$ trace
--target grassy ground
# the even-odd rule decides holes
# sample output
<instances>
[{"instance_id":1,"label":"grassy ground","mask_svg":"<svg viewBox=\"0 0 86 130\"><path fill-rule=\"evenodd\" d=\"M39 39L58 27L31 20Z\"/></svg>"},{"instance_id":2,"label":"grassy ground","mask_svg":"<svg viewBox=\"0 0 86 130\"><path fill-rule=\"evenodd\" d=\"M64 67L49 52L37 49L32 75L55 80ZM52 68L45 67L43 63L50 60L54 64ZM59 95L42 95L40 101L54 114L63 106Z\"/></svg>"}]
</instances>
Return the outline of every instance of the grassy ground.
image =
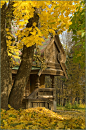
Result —
<instances>
[{"instance_id":1,"label":"grassy ground","mask_svg":"<svg viewBox=\"0 0 86 130\"><path fill-rule=\"evenodd\" d=\"M64 117L74 118L78 119L81 118L79 119L84 119L85 121L85 105L81 104L83 105L78 105L78 107L74 107L77 109L71 108L74 106L69 107L69 103L66 107L64 106L57 106L57 114L59 114Z\"/></svg>"},{"instance_id":2,"label":"grassy ground","mask_svg":"<svg viewBox=\"0 0 86 130\"><path fill-rule=\"evenodd\" d=\"M67 109L63 107L57 107L57 113L65 117L69 117L67 116L72 117L76 117L77 118L78 117L85 118L85 109Z\"/></svg>"},{"instance_id":3,"label":"grassy ground","mask_svg":"<svg viewBox=\"0 0 86 130\"><path fill-rule=\"evenodd\" d=\"M85 108L75 108L77 109L66 108L63 106L57 106L57 110L61 110L72 111L85 111Z\"/></svg>"}]
</instances>

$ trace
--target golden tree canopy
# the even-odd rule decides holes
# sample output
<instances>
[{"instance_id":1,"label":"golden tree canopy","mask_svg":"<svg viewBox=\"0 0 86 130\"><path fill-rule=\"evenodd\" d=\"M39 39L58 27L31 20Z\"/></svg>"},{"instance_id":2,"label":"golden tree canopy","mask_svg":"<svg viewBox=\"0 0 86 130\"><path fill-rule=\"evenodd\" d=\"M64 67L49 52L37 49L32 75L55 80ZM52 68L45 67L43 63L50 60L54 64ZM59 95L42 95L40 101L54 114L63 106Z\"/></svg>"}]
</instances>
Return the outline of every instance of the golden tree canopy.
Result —
<instances>
[{"instance_id":1,"label":"golden tree canopy","mask_svg":"<svg viewBox=\"0 0 86 130\"><path fill-rule=\"evenodd\" d=\"M35 44L42 45L41 43L45 40L41 37L43 36L47 37L50 31L54 36L55 34L55 30L58 30L58 34L60 34L64 31L68 29L70 24L71 24L70 18L69 14L73 14L76 10L77 4L79 5L80 2L78 1L14 1L13 8L14 6L14 13L13 11L14 16L14 20L15 20L17 25L19 26L19 30L17 31L16 36L18 36L19 43L18 41L17 46L18 49L22 49L24 44L25 45L28 47L29 47ZM35 9L39 9L38 10L37 14L39 15L39 21L40 27L36 27L36 23L34 22L32 26L33 27L27 28L26 26L28 22L28 19L32 18L34 15L34 13ZM9 41L7 42L7 46L10 47L11 47L12 43L10 39L12 38L10 37L8 37ZM1 9L5 3L5 1L1 1ZM7 27L7 33L9 33L9 29ZM29 33L33 35L31 35L29 37ZM7 0L6 2L8 2ZM22 32L21 30L22 28ZM74 3L76 4L73 4Z\"/></svg>"}]
</instances>

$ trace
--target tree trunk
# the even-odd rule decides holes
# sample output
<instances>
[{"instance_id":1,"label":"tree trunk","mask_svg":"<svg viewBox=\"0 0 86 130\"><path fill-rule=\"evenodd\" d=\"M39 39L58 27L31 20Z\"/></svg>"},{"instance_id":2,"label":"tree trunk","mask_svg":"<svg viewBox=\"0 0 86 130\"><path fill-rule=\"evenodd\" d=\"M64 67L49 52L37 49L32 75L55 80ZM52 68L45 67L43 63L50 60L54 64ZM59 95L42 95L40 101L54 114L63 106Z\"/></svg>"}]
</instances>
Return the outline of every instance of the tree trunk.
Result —
<instances>
[{"instance_id":1,"label":"tree trunk","mask_svg":"<svg viewBox=\"0 0 86 130\"><path fill-rule=\"evenodd\" d=\"M72 100L72 105L73 105L75 101L75 97L73 97Z\"/></svg>"},{"instance_id":2,"label":"tree trunk","mask_svg":"<svg viewBox=\"0 0 86 130\"><path fill-rule=\"evenodd\" d=\"M21 63L19 69L15 78L13 86L9 97L9 103L13 108L17 109L22 108L22 102L24 94L24 90L28 81L32 66L34 51L34 49L35 45L32 46L28 48L24 45L23 51L23 55Z\"/></svg>"},{"instance_id":3,"label":"tree trunk","mask_svg":"<svg viewBox=\"0 0 86 130\"><path fill-rule=\"evenodd\" d=\"M29 78L32 66L34 51L35 45L32 46L27 48L24 44L22 56L22 60L16 76L14 82L12 89L9 96L9 101L8 103L15 109L23 108L22 107L22 103L24 95L24 91ZM32 26L35 21L37 24L37 28L38 26L39 16L37 14L38 12L36 11L38 10L34 11L34 17L29 19L28 22L29 23L25 26L28 27L28 28Z\"/></svg>"},{"instance_id":4,"label":"tree trunk","mask_svg":"<svg viewBox=\"0 0 86 130\"><path fill-rule=\"evenodd\" d=\"M12 85L11 82L12 76L10 72L10 67L8 55L7 50L6 41L5 26L6 11L6 4L4 4L1 10L1 108L6 109L7 111L8 107L8 92L9 94L8 90L11 86Z\"/></svg>"}]
</instances>

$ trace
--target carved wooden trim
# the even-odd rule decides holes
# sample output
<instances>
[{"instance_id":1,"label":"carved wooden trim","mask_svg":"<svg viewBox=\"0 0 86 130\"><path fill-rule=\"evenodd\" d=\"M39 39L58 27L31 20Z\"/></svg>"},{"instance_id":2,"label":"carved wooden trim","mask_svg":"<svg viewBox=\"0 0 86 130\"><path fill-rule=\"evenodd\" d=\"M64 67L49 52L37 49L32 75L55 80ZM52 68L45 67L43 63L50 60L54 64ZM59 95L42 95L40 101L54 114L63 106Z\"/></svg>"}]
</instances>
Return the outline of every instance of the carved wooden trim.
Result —
<instances>
[{"instance_id":1,"label":"carved wooden trim","mask_svg":"<svg viewBox=\"0 0 86 130\"><path fill-rule=\"evenodd\" d=\"M17 70L13 69L12 70L12 74L17 74Z\"/></svg>"},{"instance_id":2,"label":"carved wooden trim","mask_svg":"<svg viewBox=\"0 0 86 130\"><path fill-rule=\"evenodd\" d=\"M49 68L51 69L47 69L41 73L43 74L56 75L60 75L58 76L63 75L64 75L64 72L63 71L58 69L59 70L55 69L53 69Z\"/></svg>"},{"instance_id":3,"label":"carved wooden trim","mask_svg":"<svg viewBox=\"0 0 86 130\"><path fill-rule=\"evenodd\" d=\"M66 61L66 56L62 55L64 54L58 53L57 57L58 59L61 63L65 63Z\"/></svg>"},{"instance_id":4,"label":"carved wooden trim","mask_svg":"<svg viewBox=\"0 0 86 130\"><path fill-rule=\"evenodd\" d=\"M64 67L62 63L60 63L62 67L66 77L68 80L68 76Z\"/></svg>"},{"instance_id":5,"label":"carved wooden trim","mask_svg":"<svg viewBox=\"0 0 86 130\"><path fill-rule=\"evenodd\" d=\"M58 63L51 62L47 62L47 67L52 67L50 68L55 67L60 68L60 64Z\"/></svg>"}]
</instances>

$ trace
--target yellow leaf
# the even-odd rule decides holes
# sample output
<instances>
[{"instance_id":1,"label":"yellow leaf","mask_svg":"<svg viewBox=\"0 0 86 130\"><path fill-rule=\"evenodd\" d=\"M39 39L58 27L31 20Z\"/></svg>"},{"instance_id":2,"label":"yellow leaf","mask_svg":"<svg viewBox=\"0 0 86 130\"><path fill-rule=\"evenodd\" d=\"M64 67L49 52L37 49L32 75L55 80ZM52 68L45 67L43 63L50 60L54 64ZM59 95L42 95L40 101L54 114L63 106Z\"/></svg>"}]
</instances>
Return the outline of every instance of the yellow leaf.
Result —
<instances>
[{"instance_id":1,"label":"yellow leaf","mask_svg":"<svg viewBox=\"0 0 86 130\"><path fill-rule=\"evenodd\" d=\"M9 39L11 39L11 36L5 36Z\"/></svg>"},{"instance_id":2,"label":"yellow leaf","mask_svg":"<svg viewBox=\"0 0 86 130\"><path fill-rule=\"evenodd\" d=\"M34 21L33 26L36 26L36 23Z\"/></svg>"},{"instance_id":3,"label":"yellow leaf","mask_svg":"<svg viewBox=\"0 0 86 130\"><path fill-rule=\"evenodd\" d=\"M81 31L77 31L77 35L81 35Z\"/></svg>"},{"instance_id":4,"label":"yellow leaf","mask_svg":"<svg viewBox=\"0 0 86 130\"><path fill-rule=\"evenodd\" d=\"M12 54L8 52L8 55L11 56L12 56Z\"/></svg>"},{"instance_id":5,"label":"yellow leaf","mask_svg":"<svg viewBox=\"0 0 86 130\"><path fill-rule=\"evenodd\" d=\"M13 108L9 105L8 103L8 107L11 108Z\"/></svg>"},{"instance_id":6,"label":"yellow leaf","mask_svg":"<svg viewBox=\"0 0 86 130\"><path fill-rule=\"evenodd\" d=\"M25 25L25 21L21 21L20 20L19 25Z\"/></svg>"},{"instance_id":7,"label":"yellow leaf","mask_svg":"<svg viewBox=\"0 0 86 130\"><path fill-rule=\"evenodd\" d=\"M32 31L34 32L29 32L33 35L36 35L36 30Z\"/></svg>"},{"instance_id":8,"label":"yellow leaf","mask_svg":"<svg viewBox=\"0 0 86 130\"><path fill-rule=\"evenodd\" d=\"M9 28L4 29L7 31L9 31Z\"/></svg>"},{"instance_id":9,"label":"yellow leaf","mask_svg":"<svg viewBox=\"0 0 86 130\"><path fill-rule=\"evenodd\" d=\"M70 25L73 23L71 22L67 23Z\"/></svg>"}]
</instances>

